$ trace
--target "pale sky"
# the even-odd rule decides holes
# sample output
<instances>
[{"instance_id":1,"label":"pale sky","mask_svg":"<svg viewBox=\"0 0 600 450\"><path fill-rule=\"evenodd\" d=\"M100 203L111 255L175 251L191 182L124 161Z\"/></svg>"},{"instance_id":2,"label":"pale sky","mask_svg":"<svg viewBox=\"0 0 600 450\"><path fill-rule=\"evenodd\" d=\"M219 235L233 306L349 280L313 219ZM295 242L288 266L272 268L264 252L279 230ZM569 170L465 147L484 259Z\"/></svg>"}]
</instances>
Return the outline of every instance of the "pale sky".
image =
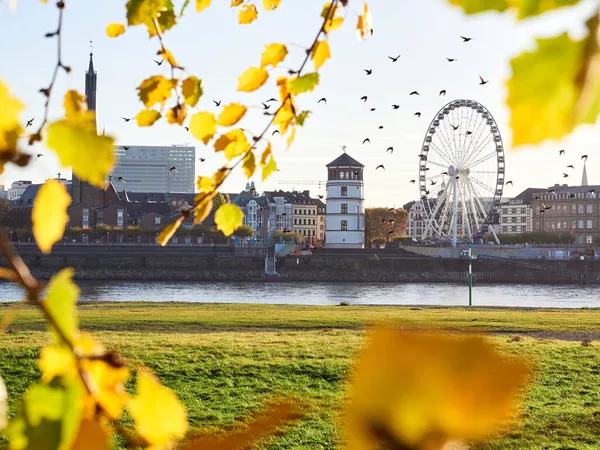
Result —
<instances>
[{"instance_id":1,"label":"pale sky","mask_svg":"<svg viewBox=\"0 0 600 450\"><path fill-rule=\"evenodd\" d=\"M581 127L565 140L511 150L505 83L510 74L509 58L534 47L534 37L551 36L567 30L575 37L583 36L583 22L597 1L583 1L581 5L518 23L511 14L491 13L469 17L443 0L370 0L375 34L367 41L357 42L354 27L362 2L351 0L346 24L331 36L332 59L321 69L321 83L313 93L302 96L300 107L314 111L288 151L282 138L273 138L280 171L262 184L258 172L255 181L258 189L309 189L313 195L324 194L325 187L281 184L287 182L326 181L325 165L341 153L340 145L347 145L349 154L365 165L366 206L399 206L419 196L417 185L408 182L418 177L418 155L428 125L440 108L451 100L465 98L480 102L494 115L505 143L507 180L514 180L514 187L505 187L506 198L517 194L527 187L543 187L566 181L561 177L567 163L576 165L568 184L579 184L581 176L580 154L589 154L588 175L590 184L600 181L600 160L594 152L600 138L598 126ZM143 108L136 95L136 87L149 75L169 73L166 65L155 65L157 41L149 41L143 27L133 28L116 40L105 37L106 24L125 21L124 0L89 1L71 0L65 13L63 61L74 69L71 75L60 74L50 116L58 118L62 107L62 96L67 88L84 92L84 75L88 64L89 40L93 40L95 67L98 73L98 127L117 138L117 144L132 145L193 144L207 162L197 164L197 174L211 174L224 160L182 128L161 123L151 128L138 128L120 117L132 117ZM166 41L182 66L203 80L204 94L198 108L218 112L211 100L236 101L258 106L239 125L258 134L268 119L259 110L260 102L277 95L273 80L286 69L275 70L268 85L255 94L236 93L237 78L249 65L258 65L265 44L280 42L288 45L290 53L284 67L297 67L303 56L303 48L311 43L318 28L323 0L283 0L278 11L267 13L260 8L259 21L243 27L237 24L237 10L228 8L229 0L215 0L209 10L197 15L191 8L178 27L166 33ZM31 0L20 0L15 11L9 12L6 2L0 2L0 77L27 106L22 121L33 117L40 121L44 100L37 90L48 85L55 60L55 40L43 38L45 33L56 28L56 7ZM40 146L30 151L47 155L25 170L9 167L0 180L5 186L18 178L39 182L60 172L70 178L70 169L60 167L51 152ZM231 176L224 189L230 193L242 190L246 181L241 171ZM463 44L460 35L474 37L473 41ZM479 74L491 82L479 87ZM359 101L362 95L370 96L367 105ZM396 64L386 57L402 55ZM447 97L438 97L440 89L447 89ZM392 156L385 151L390 145L396 148ZM315 103L326 95L328 105ZM557 155L560 148L566 148L566 157ZM381 163L386 165L386 172L374 168ZM371 145L361 145L365 137L370 137ZM419 90L420 96L408 96L412 90ZM372 76L366 76L363 69L373 69ZM400 110L392 110L391 104L400 104ZM458 59L449 65L445 57ZM421 119L414 116L416 111L423 113Z\"/></svg>"}]
</instances>

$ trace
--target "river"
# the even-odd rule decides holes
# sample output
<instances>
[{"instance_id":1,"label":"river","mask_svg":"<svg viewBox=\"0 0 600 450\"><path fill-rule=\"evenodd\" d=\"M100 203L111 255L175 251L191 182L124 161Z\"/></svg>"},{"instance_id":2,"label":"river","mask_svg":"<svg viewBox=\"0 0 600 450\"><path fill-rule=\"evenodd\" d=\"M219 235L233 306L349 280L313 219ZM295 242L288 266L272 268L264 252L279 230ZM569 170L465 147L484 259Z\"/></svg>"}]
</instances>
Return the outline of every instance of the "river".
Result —
<instances>
[{"instance_id":1,"label":"river","mask_svg":"<svg viewBox=\"0 0 600 450\"><path fill-rule=\"evenodd\" d=\"M255 282L207 283L196 282L184 283L155 282L147 283L125 282L104 283L96 282L80 282L81 300L104 301L159 301L237 303L291 304L310 305L336 305L344 301L354 304L375 305L432 305L447 306L468 304L468 286L448 284L342 283L261 283ZM531 307L575 308L588 307L600 307L600 286L564 285L560 286L538 285L480 285L473 288L473 304L481 306ZM18 286L6 283L0 283L0 301L13 301L23 296Z\"/></svg>"}]
</instances>

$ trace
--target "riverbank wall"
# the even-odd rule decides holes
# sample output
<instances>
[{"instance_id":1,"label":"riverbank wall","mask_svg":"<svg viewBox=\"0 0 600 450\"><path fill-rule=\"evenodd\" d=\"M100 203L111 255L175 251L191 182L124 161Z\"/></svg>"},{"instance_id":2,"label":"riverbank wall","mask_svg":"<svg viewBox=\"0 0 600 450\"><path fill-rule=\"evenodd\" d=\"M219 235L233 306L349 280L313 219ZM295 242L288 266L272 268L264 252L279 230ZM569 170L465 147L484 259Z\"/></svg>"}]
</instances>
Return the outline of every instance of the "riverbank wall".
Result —
<instances>
[{"instance_id":1,"label":"riverbank wall","mask_svg":"<svg viewBox=\"0 0 600 450\"><path fill-rule=\"evenodd\" d=\"M468 260L434 258L416 254L400 249L366 249L362 250L316 249L312 256L299 258L288 256L277 260L277 276L265 276L264 271L264 258L268 249L259 247L204 247L170 246L165 248L150 246L90 246L82 245L57 246L51 255L42 255L34 245L17 246L18 252L37 277L47 279L63 267L75 267L78 280L115 281L217 281L322 282L391 282L466 283L468 279ZM473 280L475 284L490 283L536 283L559 284L600 283L600 261L591 260L581 261L522 261L484 258L473 261Z\"/></svg>"}]
</instances>

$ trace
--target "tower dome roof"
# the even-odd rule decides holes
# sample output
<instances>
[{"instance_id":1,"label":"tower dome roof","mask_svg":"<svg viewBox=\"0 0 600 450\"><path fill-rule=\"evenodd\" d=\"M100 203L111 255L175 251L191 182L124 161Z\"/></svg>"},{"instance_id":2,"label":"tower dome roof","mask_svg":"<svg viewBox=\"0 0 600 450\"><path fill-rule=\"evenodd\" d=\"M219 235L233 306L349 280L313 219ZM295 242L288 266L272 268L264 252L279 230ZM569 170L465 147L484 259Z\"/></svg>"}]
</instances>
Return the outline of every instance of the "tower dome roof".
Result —
<instances>
[{"instance_id":1,"label":"tower dome roof","mask_svg":"<svg viewBox=\"0 0 600 450\"><path fill-rule=\"evenodd\" d=\"M344 166L359 167L363 167L365 166L350 156L346 153L344 153L328 164L325 166L327 167Z\"/></svg>"}]
</instances>

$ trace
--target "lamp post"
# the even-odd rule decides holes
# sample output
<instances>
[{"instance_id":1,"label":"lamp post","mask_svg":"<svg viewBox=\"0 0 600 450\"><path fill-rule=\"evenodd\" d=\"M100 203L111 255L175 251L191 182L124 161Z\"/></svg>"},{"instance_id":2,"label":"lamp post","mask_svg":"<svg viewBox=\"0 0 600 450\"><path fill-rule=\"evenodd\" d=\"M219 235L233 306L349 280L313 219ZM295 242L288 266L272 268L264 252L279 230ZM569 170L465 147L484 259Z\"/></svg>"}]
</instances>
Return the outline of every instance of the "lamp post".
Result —
<instances>
[{"instance_id":1,"label":"lamp post","mask_svg":"<svg viewBox=\"0 0 600 450\"><path fill-rule=\"evenodd\" d=\"M469 255L469 272L468 276L469 294L469 306L472 306L472 262L473 258L472 249L472 244L468 245L469 252L468 257Z\"/></svg>"}]
</instances>

